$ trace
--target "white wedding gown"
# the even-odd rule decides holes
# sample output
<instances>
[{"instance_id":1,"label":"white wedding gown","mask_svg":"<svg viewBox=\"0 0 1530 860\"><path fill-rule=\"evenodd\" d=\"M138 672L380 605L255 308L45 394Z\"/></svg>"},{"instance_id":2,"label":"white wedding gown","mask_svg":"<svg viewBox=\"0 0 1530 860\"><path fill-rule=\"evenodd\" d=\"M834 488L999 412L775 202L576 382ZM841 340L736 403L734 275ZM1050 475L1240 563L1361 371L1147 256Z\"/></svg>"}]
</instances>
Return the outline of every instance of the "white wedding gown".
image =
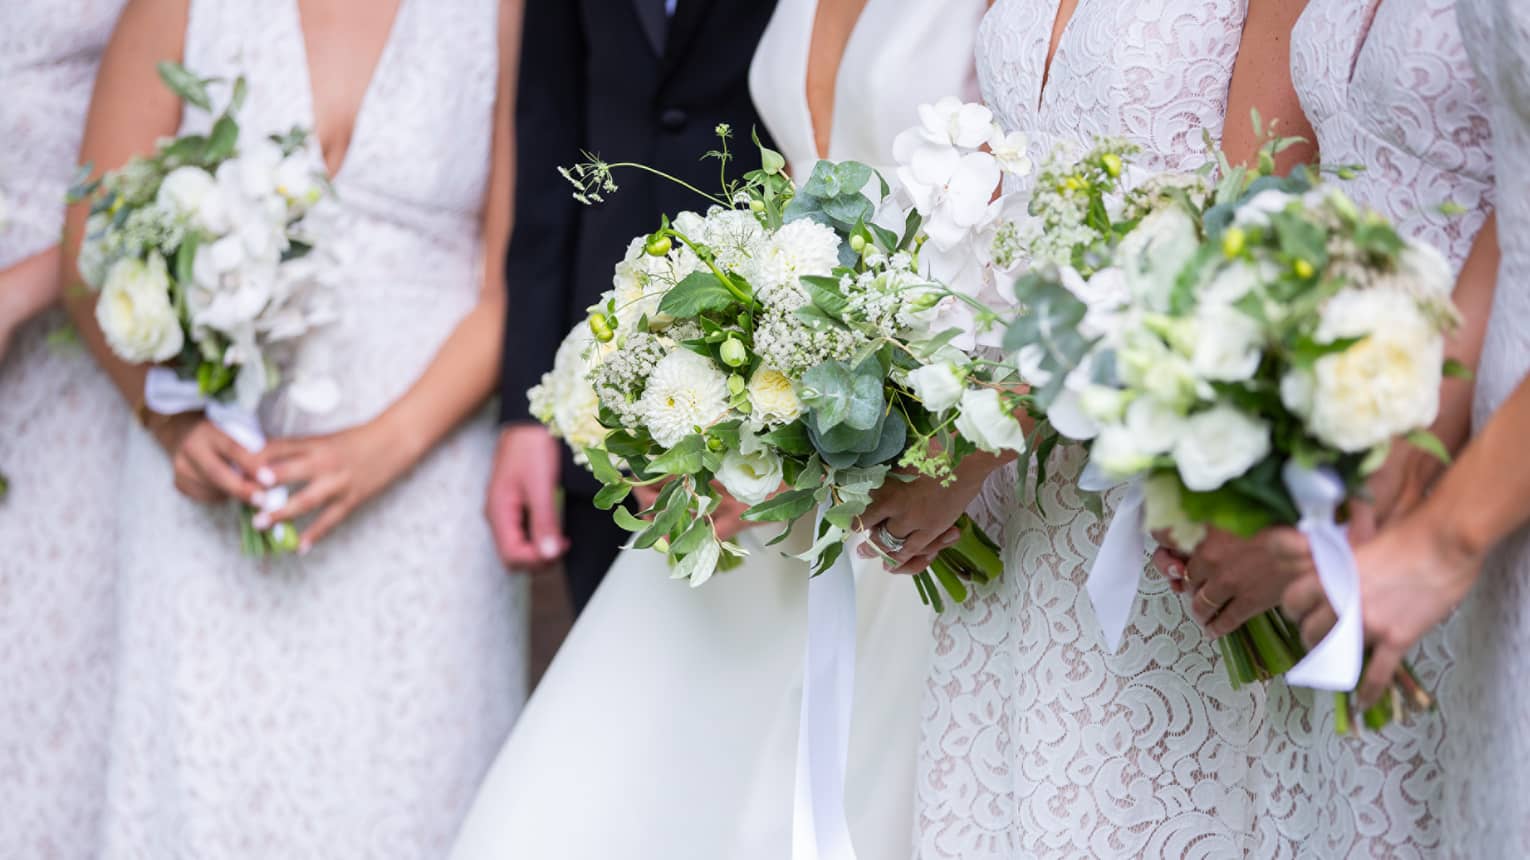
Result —
<instances>
[{"instance_id":1,"label":"white wedding gown","mask_svg":"<svg viewBox=\"0 0 1530 860\"><path fill-rule=\"evenodd\" d=\"M1084 585L1106 526L1082 505L1075 484L1081 453L1073 447L1058 454L1038 499L1019 493L1013 468L992 478L981 503L1006 516L1004 578L937 622L935 655L927 692L918 789L918 857L924 860L1010 860L1014 858L1208 858L1297 856L1325 813L1300 781L1286 781L1286 764L1303 754L1284 726L1311 704L1279 683L1233 689L1214 643L1163 579L1146 574L1119 650L1108 651ZM1049 44L1060 0L998 0L981 25L976 57L984 95L1006 129L1027 133L1033 158L1044 158L1060 143L1083 149L1097 136L1117 136L1142 146L1137 162L1148 169L1193 169L1209 160L1202 134L1220 139L1247 6L1263 0L1080 0L1047 69Z\"/></svg>"},{"instance_id":2,"label":"white wedding gown","mask_svg":"<svg viewBox=\"0 0 1530 860\"><path fill-rule=\"evenodd\" d=\"M61 860L93 859L104 791L110 714L114 608L114 511L120 456L131 420L116 391L80 343L49 341L54 332L68 332L64 312L52 309L16 331L0 369L0 471L11 479L10 495L0 502L0 810L0 856ZM0 206L0 271L60 242L66 189L76 172L77 153L98 59L124 0L6 0L0 4Z\"/></svg>"},{"instance_id":3,"label":"white wedding gown","mask_svg":"<svg viewBox=\"0 0 1530 860\"><path fill-rule=\"evenodd\" d=\"M1441 837L1449 856L1464 858L1518 858L1530 856L1530 529L1521 529L1497 547L1449 631L1456 663L1446 705L1452 708L1444 752L1445 806ZM1491 316L1478 369L1474 416L1479 428L1530 373L1530 7L1521 0L1457 0L1461 30L1488 95L1494 150L1499 239L1503 256Z\"/></svg>"},{"instance_id":4,"label":"white wedding gown","mask_svg":"<svg viewBox=\"0 0 1530 860\"><path fill-rule=\"evenodd\" d=\"M1311 0L1292 34L1292 80L1316 134L1323 162L1330 165L1363 165L1366 169L1342 184L1357 202L1390 217L1405 236L1434 244L1458 270L1492 207L1493 169L1487 105L1456 24L1456 0ZM1453 659L1445 629L1427 634L1410 658L1424 683L1442 698L1442 710L1351 738L1334 734L1331 697L1317 696L1312 729L1313 755L1293 763L1310 769L1309 788L1329 792L1328 807L1348 813L1328 816L1308 845L1325 856L1437 857L1443 820L1442 741L1458 727ZM1441 211L1446 202L1464 210L1455 216Z\"/></svg>"},{"instance_id":5,"label":"white wedding gown","mask_svg":"<svg viewBox=\"0 0 1530 860\"><path fill-rule=\"evenodd\" d=\"M750 538L749 562L693 591L671 580L662 555L629 549L620 556L544 677L485 785L452 856L456 860L724 860L782 860L790 856L794 765L801 691L808 580L803 566ZM909 856L919 696L928 660L930 615L907 578L887 576L875 562L858 569L858 665L846 803L852 835L861 860L900 860ZM926 0L870 0L846 50L839 73L830 157L888 167L895 133L917 122L916 106L946 95L975 95L971 45L984 2L931 3ZM782 0L762 40L751 72L751 87L762 118L800 180L817 161L804 87L815 0Z\"/></svg>"},{"instance_id":6,"label":"white wedding gown","mask_svg":"<svg viewBox=\"0 0 1530 860\"><path fill-rule=\"evenodd\" d=\"M525 694L525 583L502 570L481 510L496 430L486 412L466 422L305 556L260 562L241 555L233 508L198 505L174 492L167 455L143 433L126 450L120 499L120 645L103 859L208 860L371 858L438 860L446 851ZM274 396L261 416L271 437L332 432L370 420L412 385L480 294L482 213L489 176L493 112L499 75L498 0L402 0L335 182L341 222L330 244L346 261L337 272L341 320L304 341L304 359L326 352L342 393L339 409L320 418L302 415ZM248 100L238 117L247 135L314 125L297 1L191 0L184 62L199 75L249 79ZM187 113L182 130L205 131L206 115Z\"/></svg>"}]
</instances>

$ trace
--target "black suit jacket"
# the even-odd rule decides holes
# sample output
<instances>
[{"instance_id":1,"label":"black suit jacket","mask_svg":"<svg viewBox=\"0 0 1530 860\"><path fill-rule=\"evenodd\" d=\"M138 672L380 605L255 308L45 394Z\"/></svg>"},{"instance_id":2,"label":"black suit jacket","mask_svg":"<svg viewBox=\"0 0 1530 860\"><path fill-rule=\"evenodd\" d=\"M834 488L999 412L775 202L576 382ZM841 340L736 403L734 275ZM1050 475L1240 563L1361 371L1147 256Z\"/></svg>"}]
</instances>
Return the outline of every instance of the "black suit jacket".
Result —
<instances>
[{"instance_id":1,"label":"black suit jacket","mask_svg":"<svg viewBox=\"0 0 1530 860\"><path fill-rule=\"evenodd\" d=\"M748 135L759 124L747 86L748 66L773 9L774 0L680 0L673 18L666 18L663 0L527 0L516 116L516 192L513 230L506 262L508 300L501 387L501 416L504 421L531 420L526 393L552 365L561 339L611 285L613 270L632 238L656 229L662 214L703 208L708 204L689 190L632 169L617 173L618 190L592 206L578 204L556 168L576 164L585 150L609 162L635 161L668 172L708 191L718 186L717 162L701 157L716 147L715 126L727 122L734 129L732 174L758 167L758 154ZM566 461L563 481L571 492L587 496L598 487L592 478Z\"/></svg>"}]
</instances>

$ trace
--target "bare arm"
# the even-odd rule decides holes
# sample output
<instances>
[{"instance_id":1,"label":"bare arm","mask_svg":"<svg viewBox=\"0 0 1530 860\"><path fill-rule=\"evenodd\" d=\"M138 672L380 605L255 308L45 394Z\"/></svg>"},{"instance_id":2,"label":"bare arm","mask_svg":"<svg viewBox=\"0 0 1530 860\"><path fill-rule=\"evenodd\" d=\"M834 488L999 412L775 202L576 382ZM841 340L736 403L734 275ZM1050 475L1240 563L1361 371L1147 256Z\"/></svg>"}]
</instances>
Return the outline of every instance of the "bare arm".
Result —
<instances>
[{"instance_id":1,"label":"bare arm","mask_svg":"<svg viewBox=\"0 0 1530 860\"><path fill-rule=\"evenodd\" d=\"M1283 174L1298 165L1315 161L1317 154L1315 135L1295 93L1290 72L1291 31L1306 5L1306 0L1251 0L1230 82L1222 146L1230 162L1252 164L1265 140L1255 134L1251 119L1254 109L1261 115L1266 133L1272 128L1279 137L1301 137L1307 142L1287 149L1277 159L1277 170Z\"/></svg>"},{"instance_id":2,"label":"bare arm","mask_svg":"<svg viewBox=\"0 0 1530 860\"><path fill-rule=\"evenodd\" d=\"M0 272L0 358L4 357L11 337L18 328L53 304L59 297L59 248L54 245L12 265Z\"/></svg>"}]
</instances>

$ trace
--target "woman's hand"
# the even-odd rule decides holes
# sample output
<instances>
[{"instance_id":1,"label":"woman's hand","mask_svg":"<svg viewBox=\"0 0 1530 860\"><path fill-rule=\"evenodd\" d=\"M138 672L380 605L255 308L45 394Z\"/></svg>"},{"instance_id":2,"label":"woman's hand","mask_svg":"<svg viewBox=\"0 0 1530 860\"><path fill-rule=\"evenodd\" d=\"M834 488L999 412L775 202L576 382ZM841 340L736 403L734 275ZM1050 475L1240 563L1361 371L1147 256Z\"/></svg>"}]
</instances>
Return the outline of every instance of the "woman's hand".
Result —
<instances>
[{"instance_id":1,"label":"woman's hand","mask_svg":"<svg viewBox=\"0 0 1530 860\"><path fill-rule=\"evenodd\" d=\"M908 482L891 478L873 494L873 503L861 517L858 528L870 536L857 552L864 558L886 557L885 565L892 573L917 574L928 568L933 558L961 538L956 523L981 490L986 478L1008 460L983 454L976 454L965 458L956 470L956 481L945 487L936 479L920 476ZM901 546L886 544L887 537L901 542Z\"/></svg>"},{"instance_id":2,"label":"woman's hand","mask_svg":"<svg viewBox=\"0 0 1530 860\"><path fill-rule=\"evenodd\" d=\"M1358 692L1361 707L1375 704L1390 686L1403 657L1425 633L1445 620L1468 592L1481 565L1482 558L1446 538L1422 510L1386 530L1357 550L1357 564L1361 581L1361 602L1369 659ZM1300 624L1303 640L1310 648L1327 635L1337 620L1315 573L1288 586L1282 604L1288 615Z\"/></svg>"},{"instance_id":3,"label":"woman's hand","mask_svg":"<svg viewBox=\"0 0 1530 860\"><path fill-rule=\"evenodd\" d=\"M1227 635L1254 617L1277 606L1288 586L1307 576L1316 576L1307 538L1292 527L1275 527L1247 539L1214 529L1188 559L1171 545L1166 534L1158 533L1154 535L1161 545L1152 558L1154 566L1172 582L1176 591L1191 593L1191 613L1215 638Z\"/></svg>"},{"instance_id":4,"label":"woman's hand","mask_svg":"<svg viewBox=\"0 0 1530 860\"><path fill-rule=\"evenodd\" d=\"M312 514L318 515L300 537L298 553L304 554L357 509L404 473L416 460L383 423L376 421L329 435L272 441L257 457L257 468L269 469L273 485L300 487L283 507L268 514L256 515L254 525L262 530Z\"/></svg>"},{"instance_id":5,"label":"woman's hand","mask_svg":"<svg viewBox=\"0 0 1530 860\"><path fill-rule=\"evenodd\" d=\"M259 507L263 500L263 488L256 480L260 473L260 465L256 456L220 430L199 413L165 419L154 431L156 437L172 458L175 488L189 499L211 505L231 498ZM275 485L267 480L265 488Z\"/></svg>"}]
</instances>

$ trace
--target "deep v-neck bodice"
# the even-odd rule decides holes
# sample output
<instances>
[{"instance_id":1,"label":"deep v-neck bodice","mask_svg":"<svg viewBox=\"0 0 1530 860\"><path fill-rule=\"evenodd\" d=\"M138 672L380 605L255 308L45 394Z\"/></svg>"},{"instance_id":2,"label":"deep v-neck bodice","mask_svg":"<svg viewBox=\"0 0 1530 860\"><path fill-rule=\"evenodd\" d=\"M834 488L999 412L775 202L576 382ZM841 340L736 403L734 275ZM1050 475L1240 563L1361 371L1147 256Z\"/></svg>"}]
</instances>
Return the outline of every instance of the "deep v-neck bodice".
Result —
<instances>
[{"instance_id":1,"label":"deep v-neck bodice","mask_svg":"<svg viewBox=\"0 0 1530 860\"><path fill-rule=\"evenodd\" d=\"M917 106L951 94L975 101L977 94L972 60L977 26L986 7L984 0L868 0L847 41L834 84L834 105L829 124L829 152L819 153L806 91L808 57L819 0L781 0L759 45L750 73L751 92L763 121L790 164L794 176L804 180L821 154L833 160L859 160L880 168L892 165L891 142L898 132L918 122Z\"/></svg>"},{"instance_id":2,"label":"deep v-neck bodice","mask_svg":"<svg viewBox=\"0 0 1530 860\"><path fill-rule=\"evenodd\" d=\"M365 131L365 123L374 92L378 87L378 80L389 73L400 31L408 26L406 18L412 6L411 0L399 0L383 44L368 77L351 123L345 144L335 165L330 166L323 155L330 150L325 141L316 139L320 153L332 181L337 181L348 165L353 145ZM290 12L290 24L295 32L303 94L306 98L308 125L317 139L321 128L317 107L317 96L313 83L311 55L299 0L287 0L286 7Z\"/></svg>"}]
</instances>

